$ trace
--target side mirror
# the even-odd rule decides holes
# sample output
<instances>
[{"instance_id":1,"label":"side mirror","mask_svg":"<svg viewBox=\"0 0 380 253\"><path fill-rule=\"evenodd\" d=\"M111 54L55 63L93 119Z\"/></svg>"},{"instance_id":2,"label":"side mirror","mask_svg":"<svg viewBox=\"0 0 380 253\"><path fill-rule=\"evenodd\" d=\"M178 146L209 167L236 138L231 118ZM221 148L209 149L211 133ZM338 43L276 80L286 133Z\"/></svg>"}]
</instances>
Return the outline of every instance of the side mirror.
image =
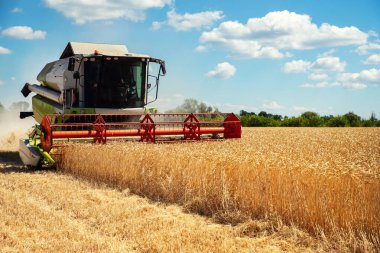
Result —
<instances>
[{"instance_id":1,"label":"side mirror","mask_svg":"<svg viewBox=\"0 0 380 253\"><path fill-rule=\"evenodd\" d=\"M70 58L69 61L67 70L70 71L74 71L75 67L75 58Z\"/></svg>"},{"instance_id":2,"label":"side mirror","mask_svg":"<svg viewBox=\"0 0 380 253\"><path fill-rule=\"evenodd\" d=\"M160 62L160 66L162 70L163 75L167 74L166 73L166 70L165 63L166 62L162 61Z\"/></svg>"}]
</instances>

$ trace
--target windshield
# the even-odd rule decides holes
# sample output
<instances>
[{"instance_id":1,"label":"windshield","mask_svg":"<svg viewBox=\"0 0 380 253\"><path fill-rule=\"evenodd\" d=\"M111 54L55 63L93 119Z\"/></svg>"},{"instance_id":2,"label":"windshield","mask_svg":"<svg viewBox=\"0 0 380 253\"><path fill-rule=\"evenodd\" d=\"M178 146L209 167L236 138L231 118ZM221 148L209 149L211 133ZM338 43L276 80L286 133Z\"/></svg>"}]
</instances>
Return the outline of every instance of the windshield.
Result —
<instances>
[{"instance_id":1,"label":"windshield","mask_svg":"<svg viewBox=\"0 0 380 253\"><path fill-rule=\"evenodd\" d=\"M93 58L94 60L86 61L84 66L85 84L85 107L111 108L140 108L145 106L146 102L145 94L146 66L146 62L139 58L131 58L109 57L105 57L98 58Z\"/></svg>"}]
</instances>

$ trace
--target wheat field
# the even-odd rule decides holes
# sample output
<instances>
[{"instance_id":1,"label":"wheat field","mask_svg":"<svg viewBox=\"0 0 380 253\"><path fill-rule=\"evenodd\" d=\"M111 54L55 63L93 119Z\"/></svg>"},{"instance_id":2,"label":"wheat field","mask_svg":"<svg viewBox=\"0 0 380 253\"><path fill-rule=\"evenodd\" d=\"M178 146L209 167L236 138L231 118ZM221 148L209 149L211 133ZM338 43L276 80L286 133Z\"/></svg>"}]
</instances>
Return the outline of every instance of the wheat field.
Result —
<instances>
[{"instance_id":1,"label":"wheat field","mask_svg":"<svg viewBox=\"0 0 380 253\"><path fill-rule=\"evenodd\" d=\"M91 182L73 176L67 173L58 173L53 170L34 171L23 167L18 155L16 142L12 141L14 134L5 139L9 146L0 148L0 252L142 252L326 252L338 249L354 251L358 249L371 250L371 245L332 243L323 237L316 238L292 225L288 226L275 218L250 220L235 226L220 224L207 217L185 212L181 206L154 201L131 193L129 189L117 189L99 182Z\"/></svg>"},{"instance_id":2,"label":"wheat field","mask_svg":"<svg viewBox=\"0 0 380 253\"><path fill-rule=\"evenodd\" d=\"M96 182L103 182L110 186L122 189L128 188L132 192L156 201L182 205L186 210L211 217L221 223L236 224L251 219L257 219L275 216L280 218L285 224L293 224L314 234L343 235L340 240L347 240L347 244L363 243L379 249L380 221L380 130L375 128L252 128L243 130L243 139L237 140L197 143L152 144L110 142L105 145L79 144L65 146L60 170Z\"/></svg>"}]
</instances>

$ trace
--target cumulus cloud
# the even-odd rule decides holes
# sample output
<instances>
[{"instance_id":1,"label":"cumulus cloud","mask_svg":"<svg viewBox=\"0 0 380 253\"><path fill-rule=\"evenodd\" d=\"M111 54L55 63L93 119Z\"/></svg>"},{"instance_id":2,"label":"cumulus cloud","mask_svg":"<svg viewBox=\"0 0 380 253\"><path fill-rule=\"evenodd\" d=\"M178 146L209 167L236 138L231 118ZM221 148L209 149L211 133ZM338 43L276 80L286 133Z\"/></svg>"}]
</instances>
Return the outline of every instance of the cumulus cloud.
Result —
<instances>
[{"instance_id":1,"label":"cumulus cloud","mask_svg":"<svg viewBox=\"0 0 380 253\"><path fill-rule=\"evenodd\" d=\"M194 13L186 13L182 15L175 12L175 10L171 10L171 11L167 13L167 24L173 28L178 31L187 31L193 29L208 28L212 26L214 22L219 20L223 18L223 11L209 11Z\"/></svg>"},{"instance_id":2,"label":"cumulus cloud","mask_svg":"<svg viewBox=\"0 0 380 253\"><path fill-rule=\"evenodd\" d=\"M316 81L314 82L308 82L299 86L303 88L325 88L340 87L352 89L362 89L366 88L370 85L380 85L380 69L376 69L374 68L362 71L358 73L350 73L344 72L347 62L341 61L339 57L329 56L317 58L314 62L312 62L301 60L295 60L285 63L282 70L286 73L303 73L308 74L307 78L311 81ZM374 62L377 60L377 57L368 57Z\"/></svg>"},{"instance_id":3,"label":"cumulus cloud","mask_svg":"<svg viewBox=\"0 0 380 253\"><path fill-rule=\"evenodd\" d=\"M287 73L300 73L307 72L310 68L312 64L310 63L312 62L301 60L294 60L284 64L283 69L284 72Z\"/></svg>"},{"instance_id":4,"label":"cumulus cloud","mask_svg":"<svg viewBox=\"0 0 380 253\"><path fill-rule=\"evenodd\" d=\"M162 25L167 25L173 27L177 31L188 31L194 29L210 28L214 23L214 22L219 20L223 18L223 11L208 11L195 13L191 13L179 14L173 9L167 13L167 20L160 22L156 21L152 23L152 29L155 30L161 29Z\"/></svg>"},{"instance_id":5,"label":"cumulus cloud","mask_svg":"<svg viewBox=\"0 0 380 253\"><path fill-rule=\"evenodd\" d=\"M11 50L7 48L0 46L0 54L11 54Z\"/></svg>"},{"instance_id":6,"label":"cumulus cloud","mask_svg":"<svg viewBox=\"0 0 380 253\"><path fill-rule=\"evenodd\" d=\"M271 101L264 103L262 106L262 108L270 110L273 110L284 109L285 107L279 104L275 101Z\"/></svg>"},{"instance_id":7,"label":"cumulus cloud","mask_svg":"<svg viewBox=\"0 0 380 253\"><path fill-rule=\"evenodd\" d=\"M357 73L339 73L336 78L336 82L327 82L327 81L316 83L307 83L300 86L306 88L321 88L338 87L342 87L357 90L366 88L370 85L380 85L380 69L371 68L373 69L363 70Z\"/></svg>"},{"instance_id":8,"label":"cumulus cloud","mask_svg":"<svg viewBox=\"0 0 380 253\"><path fill-rule=\"evenodd\" d=\"M331 49L322 53L318 54L318 58L330 56L336 52L336 51L335 49Z\"/></svg>"},{"instance_id":9,"label":"cumulus cloud","mask_svg":"<svg viewBox=\"0 0 380 253\"><path fill-rule=\"evenodd\" d=\"M47 32L39 30L33 31L33 29L31 27L27 26L12 26L14 27L10 27L2 31L2 35L18 39L33 40L41 39L45 39L46 33Z\"/></svg>"},{"instance_id":10,"label":"cumulus cloud","mask_svg":"<svg viewBox=\"0 0 380 253\"><path fill-rule=\"evenodd\" d=\"M219 63L215 68L207 73L207 76L221 79L225 80L230 78L235 75L236 71L236 68L231 64L227 62L222 62L224 63Z\"/></svg>"},{"instance_id":11,"label":"cumulus cloud","mask_svg":"<svg viewBox=\"0 0 380 253\"><path fill-rule=\"evenodd\" d=\"M56 10L61 13L67 18L74 20L75 23L82 24L93 21L102 20L109 20L123 18L133 21L141 21L145 19L145 10L153 8L161 8L172 3L172 0L139 0L141 1L133 0L100 0L96 1L80 0L44 0L47 6Z\"/></svg>"},{"instance_id":12,"label":"cumulus cloud","mask_svg":"<svg viewBox=\"0 0 380 253\"><path fill-rule=\"evenodd\" d=\"M203 32L200 38L200 42L202 43L224 48L234 56L253 58L267 57L270 58L282 58L290 54L282 51L287 49L298 50L302 50L326 47L332 47L352 45L361 45L367 42L368 35L355 27L339 27L325 23L319 26L313 23L310 16L295 13L284 10L285 11L270 12L263 17L259 18L250 18L246 24L235 21L229 21L223 22L216 28L207 32Z\"/></svg>"},{"instance_id":13,"label":"cumulus cloud","mask_svg":"<svg viewBox=\"0 0 380 253\"><path fill-rule=\"evenodd\" d=\"M364 62L364 64L372 65L379 64L380 64L380 54L372 54L374 55L370 55Z\"/></svg>"},{"instance_id":14,"label":"cumulus cloud","mask_svg":"<svg viewBox=\"0 0 380 253\"><path fill-rule=\"evenodd\" d=\"M207 52L208 49L206 49L208 48L202 45L200 45L198 46L194 49L194 51L199 52Z\"/></svg>"},{"instance_id":15,"label":"cumulus cloud","mask_svg":"<svg viewBox=\"0 0 380 253\"><path fill-rule=\"evenodd\" d=\"M303 88L326 88L340 86L340 84L336 82L332 82L322 81L323 82L311 83L306 83L300 86Z\"/></svg>"},{"instance_id":16,"label":"cumulus cloud","mask_svg":"<svg viewBox=\"0 0 380 253\"><path fill-rule=\"evenodd\" d=\"M370 52L368 51L379 50L380 50L380 44L372 43L368 43L361 45L357 48L356 52L362 55L367 54Z\"/></svg>"},{"instance_id":17,"label":"cumulus cloud","mask_svg":"<svg viewBox=\"0 0 380 253\"><path fill-rule=\"evenodd\" d=\"M347 84L348 85L358 83L365 83L380 84L380 69L379 69L371 68L373 69L364 70L358 73L342 73L338 75L337 80L343 84Z\"/></svg>"},{"instance_id":18,"label":"cumulus cloud","mask_svg":"<svg viewBox=\"0 0 380 253\"><path fill-rule=\"evenodd\" d=\"M312 73L308 75L308 79L311 80L316 81L320 81L327 80L329 78L328 74L324 73Z\"/></svg>"},{"instance_id":19,"label":"cumulus cloud","mask_svg":"<svg viewBox=\"0 0 380 253\"><path fill-rule=\"evenodd\" d=\"M326 56L328 57L323 57L319 58L311 65L311 69L314 71L319 72L343 72L346 66L346 62L342 62L339 57Z\"/></svg>"},{"instance_id":20,"label":"cumulus cloud","mask_svg":"<svg viewBox=\"0 0 380 253\"><path fill-rule=\"evenodd\" d=\"M151 29L154 30L159 30L161 27L162 23L160 22L154 21L153 23L152 21Z\"/></svg>"},{"instance_id":21,"label":"cumulus cloud","mask_svg":"<svg viewBox=\"0 0 380 253\"><path fill-rule=\"evenodd\" d=\"M316 110L312 108L308 108L303 106L292 106L292 109L297 112L303 112L310 111L314 111Z\"/></svg>"},{"instance_id":22,"label":"cumulus cloud","mask_svg":"<svg viewBox=\"0 0 380 253\"><path fill-rule=\"evenodd\" d=\"M316 74L318 73L320 74L326 72L343 72L346 66L346 62L342 61L341 61L339 57L327 56L325 57L321 57L317 58L314 62L312 62L301 60L295 60L288 62L285 63L283 67L283 71L286 73L299 73L312 72ZM313 76L316 77L316 75Z\"/></svg>"}]
</instances>

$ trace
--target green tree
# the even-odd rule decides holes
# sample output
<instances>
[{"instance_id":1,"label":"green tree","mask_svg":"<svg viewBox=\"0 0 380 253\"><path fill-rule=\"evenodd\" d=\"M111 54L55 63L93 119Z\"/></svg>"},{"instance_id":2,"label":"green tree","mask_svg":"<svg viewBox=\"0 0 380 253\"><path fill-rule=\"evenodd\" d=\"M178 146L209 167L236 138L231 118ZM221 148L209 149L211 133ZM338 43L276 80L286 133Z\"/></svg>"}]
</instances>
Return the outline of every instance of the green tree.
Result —
<instances>
[{"instance_id":1,"label":"green tree","mask_svg":"<svg viewBox=\"0 0 380 253\"><path fill-rule=\"evenodd\" d=\"M342 116L336 116L332 118L327 122L327 126L332 127L343 127L348 126L350 125L346 117Z\"/></svg>"},{"instance_id":2,"label":"green tree","mask_svg":"<svg viewBox=\"0 0 380 253\"><path fill-rule=\"evenodd\" d=\"M262 112L259 112L258 116L266 117L269 115L264 111L260 111Z\"/></svg>"},{"instance_id":3,"label":"green tree","mask_svg":"<svg viewBox=\"0 0 380 253\"><path fill-rule=\"evenodd\" d=\"M271 118L262 116L254 115L250 115L248 116L244 116L244 120L242 122L243 126L253 126L260 127L275 126L279 126L279 122Z\"/></svg>"},{"instance_id":4,"label":"green tree","mask_svg":"<svg viewBox=\"0 0 380 253\"><path fill-rule=\"evenodd\" d=\"M305 119L304 124L305 122L305 126L313 127L317 127L322 125L323 123L323 118L322 120L318 113L310 111L308 111L301 114L301 118L303 118Z\"/></svg>"},{"instance_id":5,"label":"green tree","mask_svg":"<svg viewBox=\"0 0 380 253\"><path fill-rule=\"evenodd\" d=\"M293 117L285 119L284 119L281 124L282 126L291 127L302 127L307 126L307 119L306 119L302 117Z\"/></svg>"},{"instance_id":6,"label":"green tree","mask_svg":"<svg viewBox=\"0 0 380 253\"><path fill-rule=\"evenodd\" d=\"M361 117L357 115L352 112L350 112L342 116L346 118L350 126L355 127L360 126L361 118Z\"/></svg>"},{"instance_id":7,"label":"green tree","mask_svg":"<svg viewBox=\"0 0 380 253\"><path fill-rule=\"evenodd\" d=\"M377 119L374 112L372 112L371 115L370 120L373 121L377 121Z\"/></svg>"},{"instance_id":8,"label":"green tree","mask_svg":"<svg viewBox=\"0 0 380 253\"><path fill-rule=\"evenodd\" d=\"M240 110L240 111L239 115L242 116L257 115L253 112L249 112L244 110Z\"/></svg>"},{"instance_id":9,"label":"green tree","mask_svg":"<svg viewBox=\"0 0 380 253\"><path fill-rule=\"evenodd\" d=\"M302 112L301 117L303 117L308 119L312 118L317 117L319 117L319 114L315 112L309 111L307 111L303 113Z\"/></svg>"},{"instance_id":10,"label":"green tree","mask_svg":"<svg viewBox=\"0 0 380 253\"><path fill-rule=\"evenodd\" d=\"M376 121L370 120L364 120L361 122L361 126L366 127L372 127L376 126Z\"/></svg>"}]
</instances>

